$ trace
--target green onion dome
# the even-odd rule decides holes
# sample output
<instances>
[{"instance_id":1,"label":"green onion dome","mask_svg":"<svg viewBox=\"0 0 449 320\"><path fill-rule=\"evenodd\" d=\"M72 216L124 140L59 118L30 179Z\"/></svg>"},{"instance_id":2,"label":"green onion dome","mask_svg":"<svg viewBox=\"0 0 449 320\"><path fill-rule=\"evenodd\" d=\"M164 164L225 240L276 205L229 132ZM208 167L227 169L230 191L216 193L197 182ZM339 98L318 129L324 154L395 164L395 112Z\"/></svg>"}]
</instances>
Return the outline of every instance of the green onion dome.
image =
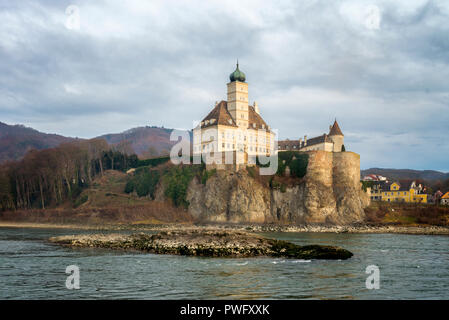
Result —
<instances>
[{"instance_id":1,"label":"green onion dome","mask_svg":"<svg viewBox=\"0 0 449 320\"><path fill-rule=\"evenodd\" d=\"M246 78L245 74L241 71L239 69L239 65L237 61L237 63L236 70L232 73L230 75L230 81L232 82L236 81L245 82Z\"/></svg>"}]
</instances>

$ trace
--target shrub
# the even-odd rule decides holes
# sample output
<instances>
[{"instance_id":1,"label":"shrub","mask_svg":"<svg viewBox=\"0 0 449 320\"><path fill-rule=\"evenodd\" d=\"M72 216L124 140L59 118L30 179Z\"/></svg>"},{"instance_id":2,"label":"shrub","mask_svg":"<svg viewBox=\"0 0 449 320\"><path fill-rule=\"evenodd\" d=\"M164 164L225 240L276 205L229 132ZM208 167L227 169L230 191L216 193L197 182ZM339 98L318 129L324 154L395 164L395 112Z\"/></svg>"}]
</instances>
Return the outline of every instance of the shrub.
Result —
<instances>
[{"instance_id":1,"label":"shrub","mask_svg":"<svg viewBox=\"0 0 449 320\"><path fill-rule=\"evenodd\" d=\"M87 202L88 198L88 196L89 195L85 194L81 196L75 200L74 204L74 208L76 208L83 204L83 203Z\"/></svg>"},{"instance_id":2,"label":"shrub","mask_svg":"<svg viewBox=\"0 0 449 320\"><path fill-rule=\"evenodd\" d=\"M372 188L373 184L373 181L362 181L362 188L364 192L368 192L367 191L368 186L370 188Z\"/></svg>"},{"instance_id":3,"label":"shrub","mask_svg":"<svg viewBox=\"0 0 449 320\"><path fill-rule=\"evenodd\" d=\"M160 157L142 160L138 160L137 163L137 167L147 166L154 167L158 165L169 161L171 157L167 156L163 156L165 157Z\"/></svg>"},{"instance_id":4,"label":"shrub","mask_svg":"<svg viewBox=\"0 0 449 320\"><path fill-rule=\"evenodd\" d=\"M124 192L128 194L133 192L134 190L134 180L129 180L126 184Z\"/></svg>"},{"instance_id":5,"label":"shrub","mask_svg":"<svg viewBox=\"0 0 449 320\"><path fill-rule=\"evenodd\" d=\"M300 155L296 155L296 159L291 161L289 164L291 171L292 176L294 176L298 178L301 178L305 176L307 172L308 162L308 155L306 154L298 154Z\"/></svg>"},{"instance_id":6,"label":"shrub","mask_svg":"<svg viewBox=\"0 0 449 320\"><path fill-rule=\"evenodd\" d=\"M284 151L278 153L278 169L276 173L277 175L282 176L284 175L286 167L289 166L291 171L291 175L294 177L301 178L305 176L307 172L308 160L308 154L302 152L296 151ZM295 157L295 159L292 158Z\"/></svg>"},{"instance_id":7,"label":"shrub","mask_svg":"<svg viewBox=\"0 0 449 320\"><path fill-rule=\"evenodd\" d=\"M141 167L136 170L135 174L127 183L124 191L127 193L131 193L135 191L139 197L150 196L151 199L154 199L154 194L158 183L160 179L160 172L156 170L151 170L147 167Z\"/></svg>"},{"instance_id":8,"label":"shrub","mask_svg":"<svg viewBox=\"0 0 449 320\"><path fill-rule=\"evenodd\" d=\"M166 183L165 195L172 200L174 205L177 207L182 206L186 208L188 207L189 203L186 199L187 191L188 186L195 174L193 166L175 166L170 169L165 173L163 178Z\"/></svg>"}]
</instances>

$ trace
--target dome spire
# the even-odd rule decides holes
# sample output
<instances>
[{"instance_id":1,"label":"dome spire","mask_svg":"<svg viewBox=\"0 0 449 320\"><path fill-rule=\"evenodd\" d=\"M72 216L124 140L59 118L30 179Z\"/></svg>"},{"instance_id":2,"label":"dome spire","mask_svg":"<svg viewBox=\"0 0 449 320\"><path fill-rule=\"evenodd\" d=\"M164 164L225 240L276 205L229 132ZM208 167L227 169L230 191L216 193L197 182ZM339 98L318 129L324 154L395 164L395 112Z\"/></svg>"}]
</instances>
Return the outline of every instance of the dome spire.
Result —
<instances>
[{"instance_id":1,"label":"dome spire","mask_svg":"<svg viewBox=\"0 0 449 320\"><path fill-rule=\"evenodd\" d=\"M236 68L234 72L230 74L230 81L232 82L236 81L245 82L246 78L245 74L241 71L239 69L239 63L237 58Z\"/></svg>"}]
</instances>

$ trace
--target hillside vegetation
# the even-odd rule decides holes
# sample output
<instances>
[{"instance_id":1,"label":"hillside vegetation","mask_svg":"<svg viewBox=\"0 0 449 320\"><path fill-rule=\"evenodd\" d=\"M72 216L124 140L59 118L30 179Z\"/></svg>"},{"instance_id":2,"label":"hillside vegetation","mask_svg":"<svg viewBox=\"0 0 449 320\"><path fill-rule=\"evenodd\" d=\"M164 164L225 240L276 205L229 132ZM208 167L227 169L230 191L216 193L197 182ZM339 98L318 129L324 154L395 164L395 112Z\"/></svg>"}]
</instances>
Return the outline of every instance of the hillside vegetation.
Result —
<instances>
[{"instance_id":1,"label":"hillside vegetation","mask_svg":"<svg viewBox=\"0 0 449 320\"><path fill-rule=\"evenodd\" d=\"M387 225L385 224L396 225L415 226L422 225L428 225L449 226L449 207L430 204L395 203L377 202L372 202L370 206L365 209L367 223L378 225Z\"/></svg>"},{"instance_id":2,"label":"hillside vegetation","mask_svg":"<svg viewBox=\"0 0 449 320\"><path fill-rule=\"evenodd\" d=\"M121 133L103 135L97 138L106 140L109 144L123 147L126 143L127 153L134 153L143 158L162 156L168 154L171 148L176 142L170 141L170 134L172 129L161 128L157 127L139 127L128 130Z\"/></svg>"},{"instance_id":3,"label":"hillside vegetation","mask_svg":"<svg viewBox=\"0 0 449 320\"><path fill-rule=\"evenodd\" d=\"M449 179L449 173L442 172L433 170L422 170L400 169L376 168L369 168L371 169L361 170L361 177L371 174L381 175L387 177L391 180L419 180L417 179L426 180L444 180Z\"/></svg>"}]
</instances>

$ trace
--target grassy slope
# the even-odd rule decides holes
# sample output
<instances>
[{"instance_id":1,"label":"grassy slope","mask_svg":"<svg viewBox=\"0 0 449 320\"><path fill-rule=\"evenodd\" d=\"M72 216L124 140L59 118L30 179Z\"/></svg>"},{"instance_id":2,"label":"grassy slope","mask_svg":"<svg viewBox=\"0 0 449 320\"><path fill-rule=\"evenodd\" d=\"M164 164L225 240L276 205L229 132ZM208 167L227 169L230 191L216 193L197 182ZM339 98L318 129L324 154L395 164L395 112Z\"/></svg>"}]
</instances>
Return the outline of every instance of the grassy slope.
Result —
<instances>
[{"instance_id":1,"label":"grassy slope","mask_svg":"<svg viewBox=\"0 0 449 320\"><path fill-rule=\"evenodd\" d=\"M376 224L380 225L389 224L409 226L430 225L449 226L449 207L426 204L387 203L383 202L372 202L370 206L365 209L368 223Z\"/></svg>"},{"instance_id":2,"label":"grassy slope","mask_svg":"<svg viewBox=\"0 0 449 320\"><path fill-rule=\"evenodd\" d=\"M127 181L127 175L122 172L109 170L101 177L95 179L91 187L83 191L77 200L82 203L77 208L93 208L116 207L120 207L140 205L150 205L151 201L147 198L140 198L135 195L124 193L125 186ZM87 201L81 201L87 198Z\"/></svg>"}]
</instances>

